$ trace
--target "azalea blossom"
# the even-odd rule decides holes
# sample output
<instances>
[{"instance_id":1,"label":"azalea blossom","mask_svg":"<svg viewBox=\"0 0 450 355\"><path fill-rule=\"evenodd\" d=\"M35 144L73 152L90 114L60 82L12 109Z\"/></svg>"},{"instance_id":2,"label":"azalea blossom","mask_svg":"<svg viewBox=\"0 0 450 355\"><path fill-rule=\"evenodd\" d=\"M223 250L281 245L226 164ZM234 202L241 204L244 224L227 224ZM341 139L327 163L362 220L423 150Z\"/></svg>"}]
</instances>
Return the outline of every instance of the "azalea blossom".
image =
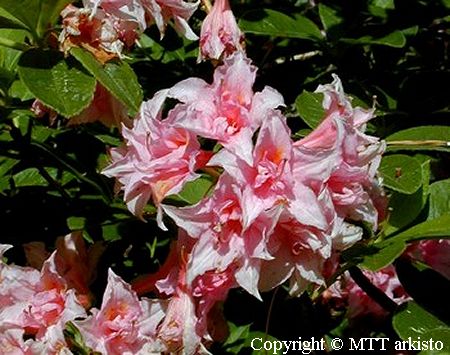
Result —
<instances>
[{"instance_id":1,"label":"azalea blossom","mask_svg":"<svg viewBox=\"0 0 450 355\"><path fill-rule=\"evenodd\" d=\"M194 172L203 166L209 158L209 154L200 150L200 146L195 135L191 132L174 124L174 110L170 111L167 118L162 119L162 107L167 95L167 89L156 93L154 98L142 104L139 115L135 120L131 129L123 127L122 133L126 141L125 145L111 150L112 164L103 170L103 174L112 177L116 177L124 190L124 198L130 211L140 217L147 202L151 199L158 206L166 196L180 192L186 182L191 181L200 176ZM161 210L158 214L159 225L163 228Z\"/></svg>"},{"instance_id":2,"label":"azalea blossom","mask_svg":"<svg viewBox=\"0 0 450 355\"><path fill-rule=\"evenodd\" d=\"M113 16L101 9L79 8L69 4L61 13L62 19L63 29L59 36L60 47L63 52L67 52L73 47L82 47L89 51L101 62L106 62L115 57L121 57L124 49L133 45L139 34L139 25L137 22L120 19Z\"/></svg>"},{"instance_id":3,"label":"azalea blossom","mask_svg":"<svg viewBox=\"0 0 450 355\"><path fill-rule=\"evenodd\" d=\"M450 251L450 239L432 239L428 240L425 240L415 243L408 248L407 253L412 258L423 262L439 273L445 277L450 280L450 261L449 257Z\"/></svg>"},{"instance_id":4,"label":"azalea blossom","mask_svg":"<svg viewBox=\"0 0 450 355\"><path fill-rule=\"evenodd\" d=\"M183 0L142 0L142 4L145 10L147 15L151 20L151 22L155 23L159 30L162 38L164 35L167 24L169 20L173 19L176 30L190 40L197 40L198 36L193 32L188 23L188 21L193 14L197 9L200 1L191 2Z\"/></svg>"},{"instance_id":5,"label":"azalea blossom","mask_svg":"<svg viewBox=\"0 0 450 355\"><path fill-rule=\"evenodd\" d=\"M186 279L188 284L192 284L195 278L209 271L216 272L222 272L230 268L233 269L237 284L256 297L260 298L258 287L259 272L261 261L273 259L266 249L267 237L273 228L279 209L275 208L260 214L251 225L244 228L241 201L241 193L240 189L229 175L223 174L220 178L212 195L192 207L179 208L163 205L164 211L182 228L193 238L198 239L193 248L191 257L187 267Z\"/></svg>"},{"instance_id":6,"label":"azalea blossom","mask_svg":"<svg viewBox=\"0 0 450 355\"><path fill-rule=\"evenodd\" d=\"M159 352L164 350L163 346L156 339L156 329L165 313L165 302L156 300L139 299L129 284L126 283L109 268L108 275L108 283L103 296L102 304L100 309L90 309L92 315L83 320L74 322L80 331L87 346L104 354L122 354L127 353L136 354L144 348L148 351Z\"/></svg>"},{"instance_id":7,"label":"azalea blossom","mask_svg":"<svg viewBox=\"0 0 450 355\"><path fill-rule=\"evenodd\" d=\"M387 312L357 285L350 276L347 271L338 281L328 288L324 295L325 300L334 299L340 300L348 305L347 314L350 319L353 319L364 316L369 316L378 318L385 316ZM382 291L397 304L401 304L410 300L410 298L406 293L399 281L396 274L394 266L390 265L389 266L376 272L372 272L364 270L363 273L369 280L374 285Z\"/></svg>"},{"instance_id":8,"label":"azalea blossom","mask_svg":"<svg viewBox=\"0 0 450 355\"><path fill-rule=\"evenodd\" d=\"M43 264L41 272L34 269L5 264L0 262L0 298L0 328L6 331L0 338L0 349L15 349L24 353L35 354L44 352L50 354L59 354L61 349L67 347L62 331L67 321L86 316L86 312L78 300L73 289L68 289L66 282L56 271L55 258L55 252ZM0 245L0 256L11 246L5 245ZM23 335L35 336L23 343Z\"/></svg>"},{"instance_id":9,"label":"azalea blossom","mask_svg":"<svg viewBox=\"0 0 450 355\"><path fill-rule=\"evenodd\" d=\"M145 11L141 1L139 0L83 0L83 4L84 8L92 10L92 17L95 16L97 9L100 8L106 13L116 18L121 21L127 21L134 22L139 25L139 29L142 33L147 27L145 16Z\"/></svg>"},{"instance_id":10,"label":"azalea blossom","mask_svg":"<svg viewBox=\"0 0 450 355\"><path fill-rule=\"evenodd\" d=\"M237 52L231 57L225 60L223 65L216 69L213 83L209 84L199 78L190 78L180 82L169 90L167 95L178 100L182 103L176 106L175 123L180 126L202 137L213 139L251 164L251 153L253 149L252 140L252 135L260 126L270 111L284 104L282 96L274 89L267 87L261 92L255 94L252 89L256 73L256 69L241 52Z\"/></svg>"},{"instance_id":11,"label":"azalea blossom","mask_svg":"<svg viewBox=\"0 0 450 355\"><path fill-rule=\"evenodd\" d=\"M98 260L104 249L102 243L97 242L87 248L81 232L73 232L63 237L58 237L56 241L56 250L54 258L57 272L64 280L69 288L75 289L78 301L87 308L91 301L91 296L89 286L96 276L95 272ZM44 263L52 254L46 250L44 242L31 242L23 245L28 264L37 269L41 269Z\"/></svg>"},{"instance_id":12,"label":"azalea blossom","mask_svg":"<svg viewBox=\"0 0 450 355\"><path fill-rule=\"evenodd\" d=\"M158 329L158 337L165 345L168 351L173 352L181 350L186 354L208 353L203 343L215 340L223 340L228 331L227 325L220 310L220 303L225 300L229 290L237 286L234 277L234 270L230 269L220 272L208 272L199 276L191 283L187 282L186 274L189 261L192 257L192 249L196 243L195 239L188 236L186 232L180 229L177 241L173 243L169 255L164 264L156 274L146 276L146 281L154 283L161 296L169 296L166 316ZM144 279L140 279L138 285L142 283ZM161 278L155 283L157 277Z\"/></svg>"},{"instance_id":13,"label":"azalea blossom","mask_svg":"<svg viewBox=\"0 0 450 355\"><path fill-rule=\"evenodd\" d=\"M321 228L326 228L326 222L318 205L317 198L313 191L299 182L294 181L292 170L293 153L290 131L285 122L284 118L278 111L272 110L262 124L251 158L252 164L250 165L239 156L226 150L220 151L209 161L208 165L217 165L223 167L228 174L234 178L242 189L242 198L240 202L243 210L244 227L248 226L258 217L261 212L266 211L276 206L284 206L303 223Z\"/></svg>"},{"instance_id":14,"label":"azalea blossom","mask_svg":"<svg viewBox=\"0 0 450 355\"><path fill-rule=\"evenodd\" d=\"M219 60L223 57L227 57L236 51L243 51L244 37L238 26L235 18L231 10L230 5L228 0L215 0L211 10L203 21L200 36L200 50L199 59L212 59Z\"/></svg>"},{"instance_id":15,"label":"azalea blossom","mask_svg":"<svg viewBox=\"0 0 450 355\"><path fill-rule=\"evenodd\" d=\"M357 221L362 220L369 222L376 229L379 220L383 219L387 205L385 197L376 173L386 144L377 138L365 134L366 122L373 117L373 110L366 110L358 107L353 108L349 99L344 93L340 79L335 74L333 84L319 86L316 91L324 94L323 106L325 110L325 117L319 126L309 135L295 143L294 176L299 180L319 191L324 187L328 189L338 214L342 217Z\"/></svg>"}]
</instances>

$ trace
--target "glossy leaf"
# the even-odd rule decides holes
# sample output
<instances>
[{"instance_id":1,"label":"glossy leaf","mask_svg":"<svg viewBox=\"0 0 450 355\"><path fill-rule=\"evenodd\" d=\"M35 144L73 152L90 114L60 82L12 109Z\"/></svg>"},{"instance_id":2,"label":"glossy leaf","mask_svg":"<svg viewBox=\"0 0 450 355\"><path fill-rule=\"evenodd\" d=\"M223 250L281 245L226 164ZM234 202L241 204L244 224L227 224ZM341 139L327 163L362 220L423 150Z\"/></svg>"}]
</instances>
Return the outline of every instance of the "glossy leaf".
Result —
<instances>
[{"instance_id":1,"label":"glossy leaf","mask_svg":"<svg viewBox=\"0 0 450 355\"><path fill-rule=\"evenodd\" d=\"M16 187L33 186L47 186L48 184L44 177L42 177L42 176L37 168L29 168L24 170L23 170L18 173L14 175L13 180L14 178L14 183Z\"/></svg>"},{"instance_id":2,"label":"glossy leaf","mask_svg":"<svg viewBox=\"0 0 450 355\"><path fill-rule=\"evenodd\" d=\"M319 15L324 28L327 30L336 26L337 26L343 22L343 20L339 15L338 17L337 11L332 8L321 3L320 2L318 6L319 10Z\"/></svg>"},{"instance_id":3,"label":"glossy leaf","mask_svg":"<svg viewBox=\"0 0 450 355\"><path fill-rule=\"evenodd\" d=\"M375 6L385 9L395 9L394 0L373 0L372 3Z\"/></svg>"},{"instance_id":4,"label":"glossy leaf","mask_svg":"<svg viewBox=\"0 0 450 355\"><path fill-rule=\"evenodd\" d=\"M425 150L450 151L450 145L446 143L450 141L450 127L448 126L432 125L434 126L425 126L415 127L399 131L387 137L386 140L389 143L388 150L392 151L397 150Z\"/></svg>"},{"instance_id":5,"label":"glossy leaf","mask_svg":"<svg viewBox=\"0 0 450 355\"><path fill-rule=\"evenodd\" d=\"M182 201L186 202L190 205L194 204L200 201L208 192L212 188L213 184L210 178L206 177L207 176L203 176L195 180L187 183L186 184L182 191L177 195Z\"/></svg>"},{"instance_id":6,"label":"glossy leaf","mask_svg":"<svg viewBox=\"0 0 450 355\"><path fill-rule=\"evenodd\" d=\"M19 58L22 54L22 51L15 49L0 46L0 67L12 72L15 72ZM19 43L23 43L28 34L25 30L17 29L0 29L0 37Z\"/></svg>"},{"instance_id":7,"label":"glossy leaf","mask_svg":"<svg viewBox=\"0 0 450 355\"><path fill-rule=\"evenodd\" d=\"M280 37L297 38L315 40L323 38L323 37L318 27L312 21L305 17L301 16L297 16L295 19L283 13L268 9L261 10L255 10L247 12L239 22L240 28L245 32L252 33L260 35L264 35Z\"/></svg>"},{"instance_id":8,"label":"glossy leaf","mask_svg":"<svg viewBox=\"0 0 450 355\"><path fill-rule=\"evenodd\" d=\"M442 215L450 213L450 179L440 181L436 182L430 185L429 192L429 212L428 219L432 220Z\"/></svg>"},{"instance_id":9,"label":"glossy leaf","mask_svg":"<svg viewBox=\"0 0 450 355\"><path fill-rule=\"evenodd\" d=\"M93 98L95 86L95 79L87 73L80 67L76 61L68 59L64 59L63 55L57 52L46 50L33 49L24 53L19 62L19 72L20 78L30 92L47 106L55 110L64 116L69 117L76 115L89 105Z\"/></svg>"},{"instance_id":10,"label":"glossy leaf","mask_svg":"<svg viewBox=\"0 0 450 355\"><path fill-rule=\"evenodd\" d=\"M119 100L126 105L133 115L137 113L143 99L143 94L135 73L128 64L122 61L113 62L109 62L104 65L97 61L92 54L80 48L73 48L71 51L72 55L110 92Z\"/></svg>"},{"instance_id":11,"label":"glossy leaf","mask_svg":"<svg viewBox=\"0 0 450 355\"><path fill-rule=\"evenodd\" d=\"M422 184L422 169L420 163L415 159L406 155L388 155L383 158L379 170L380 174L383 179L383 184L387 187L393 190L406 194L411 194L417 191Z\"/></svg>"},{"instance_id":12,"label":"glossy leaf","mask_svg":"<svg viewBox=\"0 0 450 355\"><path fill-rule=\"evenodd\" d=\"M422 340L428 340L423 336L428 333L440 329L450 330L445 323L441 321L414 302L409 302L406 306L393 317L393 326L399 336L405 340L409 337L415 339L420 336ZM450 344L450 338L448 340Z\"/></svg>"},{"instance_id":13,"label":"glossy leaf","mask_svg":"<svg viewBox=\"0 0 450 355\"><path fill-rule=\"evenodd\" d=\"M428 194L430 171L430 160L428 159L421 164L422 170L423 184L414 194L404 194L394 191L389 199L389 207L390 211L389 216L388 227L384 231L386 235L391 234L399 229L404 227L413 222L417 218L424 208L428 199Z\"/></svg>"},{"instance_id":14,"label":"glossy leaf","mask_svg":"<svg viewBox=\"0 0 450 355\"><path fill-rule=\"evenodd\" d=\"M295 103L297 111L301 117L310 128L316 128L320 123L323 119L325 115L325 111L322 105L323 98L323 94L319 93L313 93L305 91L297 97Z\"/></svg>"},{"instance_id":15,"label":"glossy leaf","mask_svg":"<svg viewBox=\"0 0 450 355\"><path fill-rule=\"evenodd\" d=\"M0 3L0 7L24 25L33 35L36 39L44 36L46 31L53 26L59 17L60 13L64 7L74 0L2 0Z\"/></svg>"},{"instance_id":16,"label":"glossy leaf","mask_svg":"<svg viewBox=\"0 0 450 355\"><path fill-rule=\"evenodd\" d=\"M369 44L376 45L380 45L398 48L403 48L406 44L406 39L404 35L401 31L395 31L383 37L377 38L370 36L365 36L355 39L349 38L345 38L341 39L342 42L357 45L365 45Z\"/></svg>"},{"instance_id":17,"label":"glossy leaf","mask_svg":"<svg viewBox=\"0 0 450 355\"><path fill-rule=\"evenodd\" d=\"M230 333L227 339L224 343L224 347L225 347L228 353L235 354L239 354L242 349L245 345L245 342L248 336L250 329L250 324L241 326L237 326L232 323L229 323L229 327Z\"/></svg>"},{"instance_id":18,"label":"glossy leaf","mask_svg":"<svg viewBox=\"0 0 450 355\"><path fill-rule=\"evenodd\" d=\"M376 271L392 263L395 259L401 255L406 248L408 243L424 239L450 238L450 214L445 214L435 219L426 221L416 225L383 241L372 245L372 253L363 257L363 261L361 265L369 270Z\"/></svg>"}]
</instances>

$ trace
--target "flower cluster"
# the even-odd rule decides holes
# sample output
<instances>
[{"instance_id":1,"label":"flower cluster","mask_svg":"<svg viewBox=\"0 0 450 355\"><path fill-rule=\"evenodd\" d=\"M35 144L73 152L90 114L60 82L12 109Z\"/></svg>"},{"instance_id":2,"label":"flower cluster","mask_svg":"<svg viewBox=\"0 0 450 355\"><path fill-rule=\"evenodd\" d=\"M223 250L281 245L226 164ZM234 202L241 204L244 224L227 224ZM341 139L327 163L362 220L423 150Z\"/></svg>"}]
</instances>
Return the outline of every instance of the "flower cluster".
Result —
<instances>
[{"instance_id":1,"label":"flower cluster","mask_svg":"<svg viewBox=\"0 0 450 355\"><path fill-rule=\"evenodd\" d=\"M58 256L56 252L43 262L41 271L30 267L21 267L0 262L0 353L5 354L57 354L67 348L63 333L64 326L67 321L86 316L86 312L81 302L82 296L78 300L76 289L70 288L68 280L62 276L61 264L56 261L62 257L63 250ZM0 258L12 246L0 244ZM34 338L24 341L25 334ZM70 236L67 242L73 241Z\"/></svg>"},{"instance_id":2,"label":"flower cluster","mask_svg":"<svg viewBox=\"0 0 450 355\"><path fill-rule=\"evenodd\" d=\"M108 280L100 310L91 307L88 315L86 311L89 307L85 293L92 275L100 249L96 246L87 250L80 233L74 233L58 239L56 251L43 261L48 254L38 241L25 246L28 262L37 265L42 263L41 271L31 267L21 267L0 262L0 354L25 354L29 355L48 354L72 354L63 332L67 322L71 321L78 329L86 346L104 354L131 354L161 352L165 350L164 345L156 339L156 329L164 315L167 302L163 300L139 299L131 287L109 269ZM0 258L11 246L0 243Z\"/></svg>"},{"instance_id":3,"label":"flower cluster","mask_svg":"<svg viewBox=\"0 0 450 355\"><path fill-rule=\"evenodd\" d=\"M327 301L333 300L333 304L339 302L344 304L347 309L347 317L353 320L363 316L369 316L375 318L381 318L387 314L387 311L385 310L358 286L347 271L330 287L323 293L323 299ZM390 265L376 272L363 271L364 276L375 286L397 304L401 304L411 300L398 279L395 269L393 265Z\"/></svg>"},{"instance_id":4,"label":"flower cluster","mask_svg":"<svg viewBox=\"0 0 450 355\"><path fill-rule=\"evenodd\" d=\"M124 191L125 200L131 212L142 218L144 208L150 200L158 207L157 219L160 227L165 229L163 217L166 213L180 228L180 235L162 272L147 279L148 286L141 279L136 286L141 292L155 290L169 299L166 315L159 328L158 337L171 351L183 347L186 353L194 353L222 333L223 324L218 307L231 288L241 287L259 299L261 293L289 280L290 294L299 295L309 286L323 287L336 269L340 252L362 238L363 230L351 222L365 222L376 231L378 222L384 215L386 200L376 173L385 143L364 133L366 122L373 117L373 110L352 107L350 99L344 94L340 80L336 75L332 84L317 87L317 92L322 93L325 115L319 126L302 140L293 141L285 118L279 108L284 105L282 95L268 86L258 93L253 91L256 69L241 51L237 51L216 68L213 82L209 83L197 78L189 78L168 89L160 91L150 100L142 104L140 113L130 128L123 127L124 146L111 149L112 164L103 171L105 175L116 178ZM179 193L187 182L197 179L201 171L212 171L219 176L213 191L195 205L180 208L164 203L167 196ZM216 142L216 149L210 152L202 142ZM166 106L166 98L175 99L177 103L171 109Z\"/></svg>"},{"instance_id":5,"label":"flower cluster","mask_svg":"<svg viewBox=\"0 0 450 355\"><path fill-rule=\"evenodd\" d=\"M163 37L168 20L173 19L176 29L187 38L193 40L198 38L188 25L187 21L198 7L198 2L193 3L180 0L83 0L84 7L80 8L70 5L64 9L61 15L63 19L63 29L59 39L62 50L66 51L75 46L85 48L95 55L100 60L105 62L114 57L122 55L122 51L126 48L130 48L149 25L156 24Z\"/></svg>"}]
</instances>

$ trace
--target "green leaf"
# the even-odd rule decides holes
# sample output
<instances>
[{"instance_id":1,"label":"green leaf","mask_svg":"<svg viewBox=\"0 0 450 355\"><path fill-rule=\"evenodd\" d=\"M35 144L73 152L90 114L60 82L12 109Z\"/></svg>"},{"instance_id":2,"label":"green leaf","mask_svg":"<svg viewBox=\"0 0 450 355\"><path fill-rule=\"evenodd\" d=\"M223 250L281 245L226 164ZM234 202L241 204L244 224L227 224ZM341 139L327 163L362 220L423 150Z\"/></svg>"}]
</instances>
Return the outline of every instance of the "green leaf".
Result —
<instances>
[{"instance_id":1,"label":"green leaf","mask_svg":"<svg viewBox=\"0 0 450 355\"><path fill-rule=\"evenodd\" d=\"M420 336L422 340L429 340L423 336L428 333L440 329L450 330L447 325L431 314L422 308L414 302L408 302L404 308L394 315L392 323L395 330L400 337L404 340L406 340L410 337L414 339ZM450 338L448 338L448 344L450 344Z\"/></svg>"},{"instance_id":2,"label":"green leaf","mask_svg":"<svg viewBox=\"0 0 450 355\"><path fill-rule=\"evenodd\" d=\"M22 54L21 50L4 47L0 45L0 67L12 72L15 72L19 58ZM14 42L20 43L24 42L27 36L27 32L23 30L17 29L0 29L0 37Z\"/></svg>"},{"instance_id":3,"label":"green leaf","mask_svg":"<svg viewBox=\"0 0 450 355\"><path fill-rule=\"evenodd\" d=\"M344 21L341 17L337 15L337 11L332 8L325 5L321 3L320 2L318 6L319 8L319 15L324 29L328 31L331 28L339 25Z\"/></svg>"},{"instance_id":4,"label":"green leaf","mask_svg":"<svg viewBox=\"0 0 450 355\"><path fill-rule=\"evenodd\" d=\"M298 96L295 101L296 109L300 116L305 122L310 127L314 129L318 126L323 119L325 115L325 111L322 105L323 99L323 93L314 93L303 91L303 93Z\"/></svg>"},{"instance_id":5,"label":"green leaf","mask_svg":"<svg viewBox=\"0 0 450 355\"><path fill-rule=\"evenodd\" d=\"M375 6L385 9L395 9L394 0L372 0L372 4Z\"/></svg>"},{"instance_id":6,"label":"green leaf","mask_svg":"<svg viewBox=\"0 0 450 355\"><path fill-rule=\"evenodd\" d=\"M31 99L35 97L34 96L27 88L23 83L21 80L15 80L12 84L9 89L9 95L14 98L17 98L23 101L26 101Z\"/></svg>"},{"instance_id":7,"label":"green leaf","mask_svg":"<svg viewBox=\"0 0 450 355\"><path fill-rule=\"evenodd\" d=\"M48 29L52 27L56 23L63 8L74 0L2 0L0 3L0 7L5 11L23 24L33 35L35 39L43 37Z\"/></svg>"},{"instance_id":8,"label":"green leaf","mask_svg":"<svg viewBox=\"0 0 450 355\"><path fill-rule=\"evenodd\" d=\"M441 126L437 125L435 126L422 126L410 128L405 130L399 131L387 137L386 140L388 143L388 151L403 150L433 150L450 152L450 145L446 143L450 142L450 126Z\"/></svg>"},{"instance_id":9,"label":"green leaf","mask_svg":"<svg viewBox=\"0 0 450 355\"><path fill-rule=\"evenodd\" d=\"M95 79L84 71L77 62L70 59L65 59L61 53L48 50L33 49L28 51L23 54L19 62L19 77L31 93L46 105L67 117L73 116L79 113L90 104L93 98L95 87Z\"/></svg>"},{"instance_id":10,"label":"green leaf","mask_svg":"<svg viewBox=\"0 0 450 355\"><path fill-rule=\"evenodd\" d=\"M64 337L69 347L75 354L84 355L96 355L100 353L94 351L88 347L86 345L84 341L83 336L79 330L72 321L68 321L65 325L65 327L63 331Z\"/></svg>"},{"instance_id":11,"label":"green leaf","mask_svg":"<svg viewBox=\"0 0 450 355\"><path fill-rule=\"evenodd\" d=\"M40 0L41 4L40 12L39 17L37 28L37 33L42 37L48 29L52 27L56 23L59 18L61 12L66 6L75 0Z\"/></svg>"},{"instance_id":12,"label":"green leaf","mask_svg":"<svg viewBox=\"0 0 450 355\"><path fill-rule=\"evenodd\" d=\"M68 228L72 231L81 230L85 228L86 222L86 218L84 217L79 217L73 216L68 218L67 219L67 224Z\"/></svg>"},{"instance_id":13,"label":"green leaf","mask_svg":"<svg viewBox=\"0 0 450 355\"><path fill-rule=\"evenodd\" d=\"M0 28L17 29L28 29L22 24L12 19L10 19L6 17L0 16Z\"/></svg>"},{"instance_id":14,"label":"green leaf","mask_svg":"<svg viewBox=\"0 0 450 355\"><path fill-rule=\"evenodd\" d=\"M406 43L406 39L404 35L401 31L395 31L385 36L380 38L375 38L371 36L364 36L357 39L346 38L342 38L340 42L357 45L365 45L367 44L388 46L396 48L403 48Z\"/></svg>"},{"instance_id":15,"label":"green leaf","mask_svg":"<svg viewBox=\"0 0 450 355\"><path fill-rule=\"evenodd\" d=\"M420 163L415 159L406 155L388 155L383 158L380 165L379 172L383 180L384 185L392 190L407 194L411 194L417 191L422 184L422 169Z\"/></svg>"},{"instance_id":16,"label":"green leaf","mask_svg":"<svg viewBox=\"0 0 450 355\"><path fill-rule=\"evenodd\" d=\"M398 234L394 237L398 240L401 239L405 242L410 242L423 239L435 238L439 237L444 238L450 238L450 212L439 217L434 219L425 221L410 228L405 231Z\"/></svg>"},{"instance_id":17,"label":"green leaf","mask_svg":"<svg viewBox=\"0 0 450 355\"><path fill-rule=\"evenodd\" d=\"M361 266L366 269L373 271L377 271L389 265L403 253L406 249L406 244L401 240L397 240L394 238L386 240L380 243L376 243L369 248L369 254L363 256Z\"/></svg>"},{"instance_id":18,"label":"green leaf","mask_svg":"<svg viewBox=\"0 0 450 355\"><path fill-rule=\"evenodd\" d=\"M126 63L121 61L109 62L104 65L97 61L92 54L80 48L73 48L70 53L109 91L119 100L128 107L132 115L136 114L138 111L143 99L143 95L142 90L135 74L131 67Z\"/></svg>"},{"instance_id":19,"label":"green leaf","mask_svg":"<svg viewBox=\"0 0 450 355\"><path fill-rule=\"evenodd\" d=\"M428 219L430 220L435 219L445 214L450 214L450 179L438 181L430 185L429 190L429 210Z\"/></svg>"},{"instance_id":20,"label":"green leaf","mask_svg":"<svg viewBox=\"0 0 450 355\"><path fill-rule=\"evenodd\" d=\"M430 159L421 162L422 171L423 185L414 193L409 195L396 192L393 192L389 200L389 207L390 211L389 220L389 225L387 229L385 229L385 234L389 235L397 230L406 226L415 220L420 214L427 202L428 198L428 194L430 171Z\"/></svg>"},{"instance_id":21,"label":"green leaf","mask_svg":"<svg viewBox=\"0 0 450 355\"><path fill-rule=\"evenodd\" d=\"M19 160L8 158L5 157L0 160L0 176L3 176L10 171L13 167L19 163Z\"/></svg>"},{"instance_id":22,"label":"green leaf","mask_svg":"<svg viewBox=\"0 0 450 355\"><path fill-rule=\"evenodd\" d=\"M226 349L227 353L239 354L242 349L245 345L245 342L248 337L250 329L251 324L241 326L237 326L230 322L228 323L230 332L227 339L223 344Z\"/></svg>"},{"instance_id":23,"label":"green leaf","mask_svg":"<svg viewBox=\"0 0 450 355\"><path fill-rule=\"evenodd\" d=\"M36 31L41 11L41 0L2 0L0 3L0 7L9 14L25 25L27 29L37 37L37 33Z\"/></svg>"},{"instance_id":24,"label":"green leaf","mask_svg":"<svg viewBox=\"0 0 450 355\"><path fill-rule=\"evenodd\" d=\"M297 38L313 40L322 39L324 38L318 27L312 21L305 17L298 15L295 19L283 13L268 9L263 9L261 10L254 10L247 12L239 22L239 26L244 32L257 34L258 35L264 35L280 37Z\"/></svg>"},{"instance_id":25,"label":"green leaf","mask_svg":"<svg viewBox=\"0 0 450 355\"><path fill-rule=\"evenodd\" d=\"M177 196L190 205L192 205L200 201L208 192L214 184L210 178L206 176L201 176L201 177L193 181L186 183L183 189Z\"/></svg>"},{"instance_id":26,"label":"green leaf","mask_svg":"<svg viewBox=\"0 0 450 355\"><path fill-rule=\"evenodd\" d=\"M442 349L436 352L436 347L432 350L424 350L419 353L419 355L450 355L450 329L447 325L447 327L441 327L431 330L422 335L421 339L428 341L432 340L435 345L439 340L443 345Z\"/></svg>"},{"instance_id":27,"label":"green leaf","mask_svg":"<svg viewBox=\"0 0 450 355\"><path fill-rule=\"evenodd\" d=\"M33 186L47 186L48 184L44 177L42 177L42 176L37 168L30 168L23 170L13 176L14 182L16 187Z\"/></svg>"},{"instance_id":28,"label":"green leaf","mask_svg":"<svg viewBox=\"0 0 450 355\"><path fill-rule=\"evenodd\" d=\"M110 146L116 147L121 145L122 144L122 140L119 138L104 134L98 134L94 136L103 143Z\"/></svg>"},{"instance_id":29,"label":"green leaf","mask_svg":"<svg viewBox=\"0 0 450 355\"><path fill-rule=\"evenodd\" d=\"M424 239L446 238L450 238L450 214L446 214L434 219L416 225L402 232L370 246L371 252L364 256L361 266L372 271L376 271L390 264L404 252L408 243Z\"/></svg>"}]
</instances>

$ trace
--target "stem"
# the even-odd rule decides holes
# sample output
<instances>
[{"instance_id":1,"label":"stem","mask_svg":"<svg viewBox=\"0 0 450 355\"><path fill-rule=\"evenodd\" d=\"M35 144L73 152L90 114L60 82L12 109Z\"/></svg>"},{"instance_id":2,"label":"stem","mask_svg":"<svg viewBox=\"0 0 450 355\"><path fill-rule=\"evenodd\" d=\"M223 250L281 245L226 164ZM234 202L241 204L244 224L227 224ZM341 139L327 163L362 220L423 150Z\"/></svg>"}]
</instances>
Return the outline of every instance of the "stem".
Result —
<instances>
[{"instance_id":1,"label":"stem","mask_svg":"<svg viewBox=\"0 0 450 355\"><path fill-rule=\"evenodd\" d=\"M37 166L39 172L49 184L55 188L61 195L64 198L70 201L71 199L70 195L66 192L62 186L46 171L44 167L40 166Z\"/></svg>"},{"instance_id":2,"label":"stem","mask_svg":"<svg viewBox=\"0 0 450 355\"><path fill-rule=\"evenodd\" d=\"M280 286L276 287L272 295L272 297L270 303L266 320L265 329L265 337L264 341L266 340L269 332L269 328L271 315L277 292L278 292L279 287ZM267 349L265 353L267 354Z\"/></svg>"},{"instance_id":3,"label":"stem","mask_svg":"<svg viewBox=\"0 0 450 355\"><path fill-rule=\"evenodd\" d=\"M382 291L372 284L368 278L364 275L360 269L355 266L349 269L349 273L358 286L368 295L384 309L390 313L393 313L397 309L398 305Z\"/></svg>"},{"instance_id":4,"label":"stem","mask_svg":"<svg viewBox=\"0 0 450 355\"><path fill-rule=\"evenodd\" d=\"M396 141L389 141L385 143L389 146L421 146L440 147L450 147L450 143L449 141L439 140L400 140Z\"/></svg>"},{"instance_id":5,"label":"stem","mask_svg":"<svg viewBox=\"0 0 450 355\"><path fill-rule=\"evenodd\" d=\"M6 38L0 37L0 46L4 46L10 48L22 51L25 51L31 48L30 46L25 44L16 42Z\"/></svg>"}]
</instances>

